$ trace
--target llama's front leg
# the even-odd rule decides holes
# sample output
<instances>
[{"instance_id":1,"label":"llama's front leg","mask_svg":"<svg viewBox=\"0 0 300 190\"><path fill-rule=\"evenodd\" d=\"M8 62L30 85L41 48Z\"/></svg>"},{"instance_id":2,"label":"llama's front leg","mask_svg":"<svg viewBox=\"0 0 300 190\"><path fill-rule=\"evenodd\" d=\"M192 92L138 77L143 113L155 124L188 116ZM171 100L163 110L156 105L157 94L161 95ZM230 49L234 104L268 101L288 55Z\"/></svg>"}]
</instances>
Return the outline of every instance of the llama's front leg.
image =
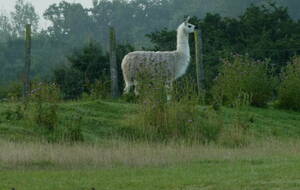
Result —
<instances>
[{"instance_id":1,"label":"llama's front leg","mask_svg":"<svg viewBox=\"0 0 300 190\"><path fill-rule=\"evenodd\" d=\"M167 101L170 101L172 99L172 95L171 94L173 90L173 83L171 82L167 82L165 86L166 88L167 97Z\"/></svg>"}]
</instances>

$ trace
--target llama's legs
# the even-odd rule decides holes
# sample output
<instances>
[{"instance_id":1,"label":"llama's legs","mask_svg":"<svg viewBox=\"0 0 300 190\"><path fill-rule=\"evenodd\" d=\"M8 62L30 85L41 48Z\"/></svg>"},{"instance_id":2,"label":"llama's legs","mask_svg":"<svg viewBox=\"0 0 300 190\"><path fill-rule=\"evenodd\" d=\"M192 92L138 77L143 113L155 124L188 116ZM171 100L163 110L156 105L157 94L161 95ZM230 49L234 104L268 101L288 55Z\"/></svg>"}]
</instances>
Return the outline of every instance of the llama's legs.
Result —
<instances>
[{"instance_id":1,"label":"llama's legs","mask_svg":"<svg viewBox=\"0 0 300 190\"><path fill-rule=\"evenodd\" d=\"M130 92L131 88L133 85L133 83L129 82L126 81L125 83L124 94L128 94Z\"/></svg>"},{"instance_id":2,"label":"llama's legs","mask_svg":"<svg viewBox=\"0 0 300 190\"><path fill-rule=\"evenodd\" d=\"M134 81L134 92L137 97L139 95L138 88L138 82L136 81Z\"/></svg>"},{"instance_id":3,"label":"llama's legs","mask_svg":"<svg viewBox=\"0 0 300 190\"><path fill-rule=\"evenodd\" d=\"M170 101L172 99L172 95L171 94L173 90L173 83L171 82L166 82L166 86L165 84L167 96L167 101Z\"/></svg>"}]
</instances>

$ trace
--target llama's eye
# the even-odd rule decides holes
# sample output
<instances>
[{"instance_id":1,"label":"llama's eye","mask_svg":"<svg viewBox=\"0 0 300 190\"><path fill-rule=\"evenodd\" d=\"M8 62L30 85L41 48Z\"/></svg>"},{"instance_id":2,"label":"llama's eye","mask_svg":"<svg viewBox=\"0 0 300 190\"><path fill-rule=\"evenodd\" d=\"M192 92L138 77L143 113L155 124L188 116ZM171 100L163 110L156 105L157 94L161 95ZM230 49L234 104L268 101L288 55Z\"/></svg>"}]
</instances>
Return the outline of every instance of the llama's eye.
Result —
<instances>
[{"instance_id":1,"label":"llama's eye","mask_svg":"<svg viewBox=\"0 0 300 190\"><path fill-rule=\"evenodd\" d=\"M187 26L190 28L191 28L191 25Z\"/></svg>"}]
</instances>

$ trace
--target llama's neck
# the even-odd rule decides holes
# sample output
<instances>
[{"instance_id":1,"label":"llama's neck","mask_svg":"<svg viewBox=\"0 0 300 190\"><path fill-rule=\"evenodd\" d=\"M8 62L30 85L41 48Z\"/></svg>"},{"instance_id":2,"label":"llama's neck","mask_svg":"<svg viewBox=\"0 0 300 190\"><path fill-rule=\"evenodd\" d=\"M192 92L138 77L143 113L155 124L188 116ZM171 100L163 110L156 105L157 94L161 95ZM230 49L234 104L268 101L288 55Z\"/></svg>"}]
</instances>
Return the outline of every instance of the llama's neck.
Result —
<instances>
[{"instance_id":1,"label":"llama's neck","mask_svg":"<svg viewBox=\"0 0 300 190\"><path fill-rule=\"evenodd\" d=\"M189 35L181 30L179 29L177 33L177 51L184 54L184 55L188 57L190 56L189 39Z\"/></svg>"},{"instance_id":2,"label":"llama's neck","mask_svg":"<svg viewBox=\"0 0 300 190\"><path fill-rule=\"evenodd\" d=\"M180 77L185 73L188 66L189 65L190 57L189 39L189 35L179 28L177 31L177 50L175 50L179 53L180 57L178 63L177 61L175 68L176 66L175 79L176 79Z\"/></svg>"}]
</instances>

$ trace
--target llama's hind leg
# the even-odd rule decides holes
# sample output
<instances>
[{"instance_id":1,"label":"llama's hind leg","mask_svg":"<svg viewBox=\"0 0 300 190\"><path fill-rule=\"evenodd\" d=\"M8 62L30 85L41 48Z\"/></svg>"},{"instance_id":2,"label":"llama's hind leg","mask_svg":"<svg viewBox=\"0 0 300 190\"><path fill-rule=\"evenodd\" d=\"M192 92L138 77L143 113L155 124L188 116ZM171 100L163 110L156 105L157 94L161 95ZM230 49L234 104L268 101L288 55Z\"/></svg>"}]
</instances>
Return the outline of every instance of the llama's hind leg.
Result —
<instances>
[{"instance_id":1,"label":"llama's hind leg","mask_svg":"<svg viewBox=\"0 0 300 190\"><path fill-rule=\"evenodd\" d=\"M124 94L126 94L130 93L130 91L133 85L133 83L131 82L126 81L125 83Z\"/></svg>"},{"instance_id":2,"label":"llama's hind leg","mask_svg":"<svg viewBox=\"0 0 300 190\"><path fill-rule=\"evenodd\" d=\"M168 81L168 83L167 81L165 85L167 97L167 101L171 101L172 97L173 87L173 83Z\"/></svg>"}]
</instances>

